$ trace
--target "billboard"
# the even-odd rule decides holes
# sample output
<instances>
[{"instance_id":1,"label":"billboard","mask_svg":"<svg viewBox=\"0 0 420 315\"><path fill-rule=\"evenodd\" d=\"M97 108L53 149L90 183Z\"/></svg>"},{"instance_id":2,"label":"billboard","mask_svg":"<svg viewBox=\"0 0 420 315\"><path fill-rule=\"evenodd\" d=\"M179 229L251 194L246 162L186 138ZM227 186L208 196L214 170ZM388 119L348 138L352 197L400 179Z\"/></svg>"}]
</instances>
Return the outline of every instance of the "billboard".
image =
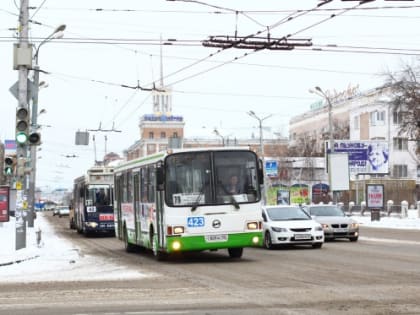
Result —
<instances>
[{"instance_id":1,"label":"billboard","mask_svg":"<svg viewBox=\"0 0 420 315\"><path fill-rule=\"evenodd\" d=\"M9 220L9 187L7 186L0 186L0 222L8 222Z\"/></svg>"},{"instance_id":2,"label":"billboard","mask_svg":"<svg viewBox=\"0 0 420 315\"><path fill-rule=\"evenodd\" d=\"M347 153L349 161L349 169L350 175L354 176L358 174L384 174L389 173L389 155L388 142L384 140L359 140L355 141L351 140L334 140L334 151L338 153ZM327 152L330 152L328 144L326 141Z\"/></svg>"},{"instance_id":3,"label":"billboard","mask_svg":"<svg viewBox=\"0 0 420 315\"><path fill-rule=\"evenodd\" d=\"M374 208L378 208L383 209L384 207L384 185L382 184L367 184L366 186L367 206L368 209Z\"/></svg>"},{"instance_id":4,"label":"billboard","mask_svg":"<svg viewBox=\"0 0 420 315\"><path fill-rule=\"evenodd\" d=\"M265 161L265 165L266 175L269 177L277 177L278 175L278 168L277 161L273 160L268 160L270 161Z\"/></svg>"}]
</instances>

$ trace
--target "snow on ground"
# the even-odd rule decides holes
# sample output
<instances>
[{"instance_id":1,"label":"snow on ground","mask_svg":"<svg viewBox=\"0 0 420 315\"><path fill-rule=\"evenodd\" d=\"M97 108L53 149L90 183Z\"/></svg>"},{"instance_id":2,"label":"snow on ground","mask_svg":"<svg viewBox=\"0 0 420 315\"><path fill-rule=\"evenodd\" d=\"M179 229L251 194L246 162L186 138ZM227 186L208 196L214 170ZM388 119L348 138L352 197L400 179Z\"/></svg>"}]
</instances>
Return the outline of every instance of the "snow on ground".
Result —
<instances>
[{"instance_id":1,"label":"snow on ground","mask_svg":"<svg viewBox=\"0 0 420 315\"><path fill-rule=\"evenodd\" d=\"M27 228L27 234L26 248L15 251L15 221L13 216L9 222L0 224L0 283L11 282L59 281L137 279L156 275L143 273L140 268L126 268L115 263L110 259L88 255L83 255L78 247L67 240L59 237L44 218L45 213L40 213L35 221L35 228ZM417 214L412 212L408 218L400 218L399 216L381 217L379 221L372 221L369 212L363 216L357 215L351 216L363 226L382 228L415 229L420 231L420 219ZM36 232L39 228L42 232L42 243L38 246L36 239Z\"/></svg>"},{"instance_id":2,"label":"snow on ground","mask_svg":"<svg viewBox=\"0 0 420 315\"><path fill-rule=\"evenodd\" d=\"M4 223L0 225L0 283L11 282L62 281L104 280L137 279L156 275L148 274L144 273L140 268L129 268L116 264L110 259L106 259L90 255L83 255L78 247L67 240L59 237L53 230L43 216L45 213L39 213L35 221L34 228L27 228L26 235L26 248L15 250L15 218L10 216L10 222ZM41 230L42 240L40 245L38 246L36 238L36 231Z\"/></svg>"}]
</instances>

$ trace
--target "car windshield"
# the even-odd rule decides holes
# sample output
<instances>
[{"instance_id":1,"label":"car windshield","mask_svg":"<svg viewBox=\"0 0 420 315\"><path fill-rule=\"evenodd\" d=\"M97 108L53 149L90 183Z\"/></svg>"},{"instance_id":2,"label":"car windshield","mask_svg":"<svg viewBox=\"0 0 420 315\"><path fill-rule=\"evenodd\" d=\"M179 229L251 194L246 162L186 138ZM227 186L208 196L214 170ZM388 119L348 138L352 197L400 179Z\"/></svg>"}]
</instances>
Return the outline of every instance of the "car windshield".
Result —
<instances>
[{"instance_id":1,"label":"car windshield","mask_svg":"<svg viewBox=\"0 0 420 315\"><path fill-rule=\"evenodd\" d=\"M273 221L299 220L309 220L311 219L303 210L298 207L275 207L271 208L268 208L267 211L268 217Z\"/></svg>"},{"instance_id":2,"label":"car windshield","mask_svg":"<svg viewBox=\"0 0 420 315\"><path fill-rule=\"evenodd\" d=\"M345 214L340 208L333 206L317 206L315 207L310 207L309 210L311 215L318 216L340 216L344 217L346 215Z\"/></svg>"}]
</instances>

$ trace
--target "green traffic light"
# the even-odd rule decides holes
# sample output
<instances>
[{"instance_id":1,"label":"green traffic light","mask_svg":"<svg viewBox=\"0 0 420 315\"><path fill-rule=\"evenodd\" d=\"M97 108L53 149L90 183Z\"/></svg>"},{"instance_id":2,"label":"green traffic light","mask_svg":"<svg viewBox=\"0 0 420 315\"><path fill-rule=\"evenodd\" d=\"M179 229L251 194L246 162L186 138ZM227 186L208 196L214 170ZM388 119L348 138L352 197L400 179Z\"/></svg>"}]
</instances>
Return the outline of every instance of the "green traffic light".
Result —
<instances>
[{"instance_id":1,"label":"green traffic light","mask_svg":"<svg viewBox=\"0 0 420 315\"><path fill-rule=\"evenodd\" d=\"M27 142L28 138L27 134L23 132L20 132L16 134L16 142L19 144L25 144Z\"/></svg>"},{"instance_id":2,"label":"green traffic light","mask_svg":"<svg viewBox=\"0 0 420 315\"><path fill-rule=\"evenodd\" d=\"M9 176L13 175L13 171L12 167L5 167L4 174L8 176Z\"/></svg>"}]
</instances>

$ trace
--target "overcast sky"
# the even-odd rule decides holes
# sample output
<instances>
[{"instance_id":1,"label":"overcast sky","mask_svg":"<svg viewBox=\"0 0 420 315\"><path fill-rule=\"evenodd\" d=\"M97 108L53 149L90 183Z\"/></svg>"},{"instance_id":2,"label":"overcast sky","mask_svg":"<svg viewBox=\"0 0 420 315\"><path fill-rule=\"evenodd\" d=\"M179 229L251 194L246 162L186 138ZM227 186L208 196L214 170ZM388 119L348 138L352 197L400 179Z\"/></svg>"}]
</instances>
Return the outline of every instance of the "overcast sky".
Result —
<instances>
[{"instance_id":1,"label":"overcast sky","mask_svg":"<svg viewBox=\"0 0 420 315\"><path fill-rule=\"evenodd\" d=\"M41 74L41 81L48 82L48 87L40 90L39 109L45 109L46 113L39 116L39 124L52 126L42 128L42 144L38 162L37 186L71 187L73 179L81 175L95 161L95 148L91 137L96 134L96 159L101 160L105 151L119 153L139 139L138 117L152 112L150 92L121 86L150 88L160 75L160 40L176 39L171 45L163 45L163 63L164 83L173 88L173 114L185 116L185 137L218 137L212 132L216 127L224 137L250 137L259 133L257 120L246 114L251 109L260 117L274 115L263 122L264 126L272 129L265 132L265 137L273 137L276 132L288 137L288 119L309 109L310 104L320 100L319 96L308 93L309 89L319 86L324 90L340 91L357 86L362 91L377 87L385 81L379 74L389 71L397 71L404 63L413 63L418 57L420 2L377 1L359 6L357 2L335 0L313 12L320 0L282 1L249 1L245 0L207 1L210 6L193 2L153 0L87 1L30 0L31 12L30 39L36 46L62 24L66 24L64 38L50 41L39 49L39 67L50 74ZM8 90L17 81L18 73L12 67L12 49L18 24L18 0L3 0L0 9L0 97L1 101L0 140L14 139L16 100ZM312 47L300 47L290 51L276 50L254 51L234 48L221 51L217 48L203 47L200 42L213 35L245 36L259 33L260 37L267 37L268 28L272 39L291 35L288 40L309 39ZM123 132L98 133L91 132L90 146L75 146L75 132L98 128L100 124L103 129L114 128ZM79 156L75 158L64 157L73 154Z\"/></svg>"}]
</instances>

